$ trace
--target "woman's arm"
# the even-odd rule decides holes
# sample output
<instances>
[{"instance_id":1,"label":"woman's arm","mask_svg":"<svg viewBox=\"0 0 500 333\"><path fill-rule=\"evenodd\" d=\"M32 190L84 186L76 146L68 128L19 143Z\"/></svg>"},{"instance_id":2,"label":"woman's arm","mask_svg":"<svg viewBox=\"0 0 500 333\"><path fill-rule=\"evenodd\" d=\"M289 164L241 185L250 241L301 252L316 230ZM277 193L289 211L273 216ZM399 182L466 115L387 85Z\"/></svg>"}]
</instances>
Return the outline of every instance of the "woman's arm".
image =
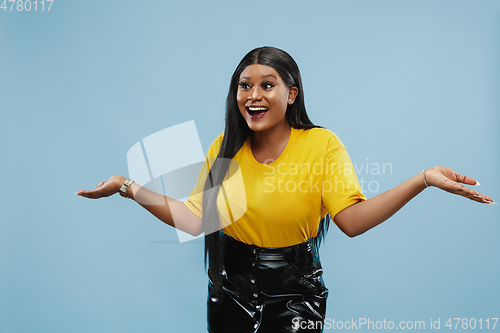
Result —
<instances>
[{"instance_id":1,"label":"woman's arm","mask_svg":"<svg viewBox=\"0 0 500 333\"><path fill-rule=\"evenodd\" d=\"M138 203L156 217L163 222L182 231L186 232L194 236L197 236L202 233L202 227L201 218L194 214L184 203L157 193L146 188L134 182L127 190L126 195ZM118 175L109 178L109 180L99 183L94 190L89 191L81 190L74 193L81 196L95 199L109 196L118 192L126 178Z\"/></svg>"},{"instance_id":2,"label":"woman's arm","mask_svg":"<svg viewBox=\"0 0 500 333\"><path fill-rule=\"evenodd\" d=\"M337 225L344 233L350 237L354 237L361 234L383 222L393 215L414 197L426 188L423 175L420 173L393 188L365 201L359 202L346 208L334 216L334 220ZM425 171L425 179L428 185L437 187L454 194L461 195L477 202L493 204L493 200L489 197L481 194L460 184L479 185L474 179L461 175L446 167L438 166Z\"/></svg>"}]
</instances>

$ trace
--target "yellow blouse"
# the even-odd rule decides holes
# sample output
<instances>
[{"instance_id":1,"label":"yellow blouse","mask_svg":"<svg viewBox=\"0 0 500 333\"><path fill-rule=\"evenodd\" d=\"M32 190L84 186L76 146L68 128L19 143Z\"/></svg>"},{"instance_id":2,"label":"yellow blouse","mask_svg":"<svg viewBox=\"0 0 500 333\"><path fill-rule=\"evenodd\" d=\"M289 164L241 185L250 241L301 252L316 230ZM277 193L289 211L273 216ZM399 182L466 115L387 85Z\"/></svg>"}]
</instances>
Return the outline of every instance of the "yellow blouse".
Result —
<instances>
[{"instance_id":1,"label":"yellow blouse","mask_svg":"<svg viewBox=\"0 0 500 333\"><path fill-rule=\"evenodd\" d=\"M323 128L301 129L292 128L289 140L284 150L278 158L269 164L258 163L252 154L249 137L231 161L230 167L217 198L219 218L223 232L244 243L271 248L290 246L301 243L317 235L320 220L329 212L333 219L338 212L353 204L366 199L362 192L351 161L343 144L333 132ZM204 186L208 172L218 154L224 133L220 133L207 151L207 159L200 173L197 184L193 190L186 205L197 216L202 217L202 198Z\"/></svg>"}]
</instances>

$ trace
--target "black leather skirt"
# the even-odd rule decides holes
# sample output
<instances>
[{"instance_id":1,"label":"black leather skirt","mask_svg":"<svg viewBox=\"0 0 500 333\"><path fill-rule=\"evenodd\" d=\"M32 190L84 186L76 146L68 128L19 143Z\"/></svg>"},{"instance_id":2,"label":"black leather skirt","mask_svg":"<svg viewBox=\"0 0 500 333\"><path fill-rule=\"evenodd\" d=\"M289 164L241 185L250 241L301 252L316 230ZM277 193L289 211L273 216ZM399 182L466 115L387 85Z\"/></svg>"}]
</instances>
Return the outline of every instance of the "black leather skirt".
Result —
<instances>
[{"instance_id":1,"label":"black leather skirt","mask_svg":"<svg viewBox=\"0 0 500 333\"><path fill-rule=\"evenodd\" d=\"M321 265L318 254L313 247L311 239L299 245L281 248L263 248L242 243L226 235L224 267L223 296L216 298L212 282L209 280L208 301L208 331L212 333L237 332L245 333L256 332L322 332L325 316L328 291L323 282Z\"/></svg>"}]
</instances>

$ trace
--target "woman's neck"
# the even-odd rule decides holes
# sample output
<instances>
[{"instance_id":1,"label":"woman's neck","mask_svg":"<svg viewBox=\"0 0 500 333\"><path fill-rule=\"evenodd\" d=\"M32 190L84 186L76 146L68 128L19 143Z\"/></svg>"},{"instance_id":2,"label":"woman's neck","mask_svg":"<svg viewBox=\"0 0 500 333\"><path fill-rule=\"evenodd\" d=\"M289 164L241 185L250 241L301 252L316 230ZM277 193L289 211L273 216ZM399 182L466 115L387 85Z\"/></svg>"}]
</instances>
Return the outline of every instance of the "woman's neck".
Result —
<instances>
[{"instance_id":1,"label":"woman's neck","mask_svg":"<svg viewBox=\"0 0 500 333\"><path fill-rule=\"evenodd\" d=\"M259 160L273 160L281 154L285 148L291 135L291 127L286 120L281 126L275 126L264 131L255 131L251 133L250 140L252 151L255 157L260 156Z\"/></svg>"}]
</instances>

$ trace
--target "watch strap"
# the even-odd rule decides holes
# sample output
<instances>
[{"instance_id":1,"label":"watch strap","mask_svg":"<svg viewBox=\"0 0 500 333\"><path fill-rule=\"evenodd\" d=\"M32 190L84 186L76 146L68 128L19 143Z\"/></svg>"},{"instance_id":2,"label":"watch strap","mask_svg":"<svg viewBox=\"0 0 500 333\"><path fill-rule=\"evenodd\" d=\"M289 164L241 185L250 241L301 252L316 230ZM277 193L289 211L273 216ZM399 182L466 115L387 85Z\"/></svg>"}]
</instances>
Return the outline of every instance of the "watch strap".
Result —
<instances>
[{"instance_id":1,"label":"watch strap","mask_svg":"<svg viewBox=\"0 0 500 333\"><path fill-rule=\"evenodd\" d=\"M134 181L130 179L126 179L119 190L119 194L123 197L126 198L130 198L126 196L126 193L129 187Z\"/></svg>"}]
</instances>

